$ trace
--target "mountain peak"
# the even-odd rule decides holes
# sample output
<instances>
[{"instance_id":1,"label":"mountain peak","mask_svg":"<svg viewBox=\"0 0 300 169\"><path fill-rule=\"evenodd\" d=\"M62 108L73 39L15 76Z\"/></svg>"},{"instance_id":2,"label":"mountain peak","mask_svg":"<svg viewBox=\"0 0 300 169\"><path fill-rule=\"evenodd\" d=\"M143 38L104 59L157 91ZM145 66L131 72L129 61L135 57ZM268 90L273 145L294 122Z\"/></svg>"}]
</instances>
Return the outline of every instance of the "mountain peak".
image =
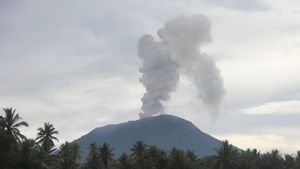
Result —
<instances>
[{"instance_id":1,"label":"mountain peak","mask_svg":"<svg viewBox=\"0 0 300 169\"><path fill-rule=\"evenodd\" d=\"M80 145L82 149L82 156L84 159L87 155L89 150L88 149L90 143L94 142L99 145L105 142L111 145L114 149L114 154L119 155L124 152L129 153L131 148L134 143L138 141L142 141L149 145L156 145L161 148L166 150L170 150L174 147L179 148L185 150L192 150L200 156L211 155L215 154L214 148L220 146L220 141L214 138L203 132L190 122L186 120L176 116L164 114L162 115L148 117L133 121L129 121L124 123L109 125L101 127L96 128L87 134L74 141Z\"/></svg>"}]
</instances>

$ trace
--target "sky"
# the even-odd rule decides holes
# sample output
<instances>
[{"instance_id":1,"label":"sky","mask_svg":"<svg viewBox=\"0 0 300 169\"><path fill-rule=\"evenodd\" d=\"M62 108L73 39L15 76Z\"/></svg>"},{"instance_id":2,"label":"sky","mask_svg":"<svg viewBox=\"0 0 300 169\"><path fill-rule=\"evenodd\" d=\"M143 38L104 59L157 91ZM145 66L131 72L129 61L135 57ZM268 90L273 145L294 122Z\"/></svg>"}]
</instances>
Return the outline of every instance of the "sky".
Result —
<instances>
[{"instance_id":1,"label":"sky","mask_svg":"<svg viewBox=\"0 0 300 169\"><path fill-rule=\"evenodd\" d=\"M284 153L294 153L300 149L300 48L300 0L249 0L245 1L233 0L167 0L163 1L117 0L92 0L88 1L72 0L55 0L51 1L41 0L0 0L0 108L13 107L25 121L29 122L29 127L20 129L30 138L36 138L37 128L43 126L43 122L51 122L59 132L60 143L76 139L97 127L139 119L140 108L142 104L141 99L145 90L139 79L141 75L138 70L142 62L137 56L137 42L145 33L154 35L166 20L181 15L202 14L209 18L212 24L212 42L202 47L202 51L214 58L216 65L220 70L226 92L217 117L211 117L197 96L196 88L186 77L182 76L176 91L171 93L171 99L165 103L165 113L182 117L194 123L199 129L221 140L227 139L233 144L242 148L257 148L262 151L277 149Z\"/></svg>"}]
</instances>

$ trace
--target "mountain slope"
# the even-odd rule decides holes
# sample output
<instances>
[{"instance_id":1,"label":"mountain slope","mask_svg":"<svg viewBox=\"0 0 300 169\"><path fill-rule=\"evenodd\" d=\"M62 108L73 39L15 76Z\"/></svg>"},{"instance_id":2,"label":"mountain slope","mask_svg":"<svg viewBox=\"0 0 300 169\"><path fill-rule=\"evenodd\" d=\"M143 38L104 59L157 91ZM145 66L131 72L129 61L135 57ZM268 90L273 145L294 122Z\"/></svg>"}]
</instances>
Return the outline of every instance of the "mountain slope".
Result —
<instances>
[{"instance_id":1,"label":"mountain slope","mask_svg":"<svg viewBox=\"0 0 300 169\"><path fill-rule=\"evenodd\" d=\"M175 116L167 115L161 115L157 116L145 118L135 121L131 121L124 123L99 127L86 134L73 142L80 144L82 152L82 157L84 160L87 156L89 149L89 144L93 142L97 143L98 145L105 142L111 145L112 148L114 148L114 154L119 155L124 152L130 152L130 149L135 142L140 140L144 142L149 145L156 145L163 149L168 150L174 147L186 150L192 150L200 156L212 155L215 154L215 147L218 147L221 143L220 141L212 137L205 133L200 130L190 122L181 118Z\"/></svg>"}]
</instances>

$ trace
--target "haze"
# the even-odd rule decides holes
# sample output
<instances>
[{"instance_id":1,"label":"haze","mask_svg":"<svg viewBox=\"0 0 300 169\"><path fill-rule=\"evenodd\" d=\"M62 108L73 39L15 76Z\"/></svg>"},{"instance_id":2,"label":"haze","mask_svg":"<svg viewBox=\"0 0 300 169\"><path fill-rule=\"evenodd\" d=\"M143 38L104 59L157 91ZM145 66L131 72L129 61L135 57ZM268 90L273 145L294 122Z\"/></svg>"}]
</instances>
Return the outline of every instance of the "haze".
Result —
<instances>
[{"instance_id":1,"label":"haze","mask_svg":"<svg viewBox=\"0 0 300 169\"><path fill-rule=\"evenodd\" d=\"M178 0L152 1L124 0L120 1L43 1L1 1L0 2L0 107L11 107L16 108L21 117L31 125L22 131L29 137L35 138L36 129L49 121L60 131L59 137L61 142L75 139L95 128L103 125L137 119L142 105L141 99L146 91L138 79L142 76L138 70L142 63L137 54L138 39L145 34L156 35L157 30L162 27L165 21L182 14L187 15L202 14L211 20L212 42L201 48L202 51L212 57L221 74L226 92L220 105L217 117L213 119L209 116L204 104L198 98L197 88L184 76L180 78L176 91L170 93L170 100L164 104L165 112L191 121L200 129L219 139L228 139L232 144L242 148L253 147L264 151L276 148L283 152L292 153L300 149L300 87L300 20L300 2L296 0L255 0L241 1L237 0L227 1L192 0L183 2Z\"/></svg>"}]
</instances>

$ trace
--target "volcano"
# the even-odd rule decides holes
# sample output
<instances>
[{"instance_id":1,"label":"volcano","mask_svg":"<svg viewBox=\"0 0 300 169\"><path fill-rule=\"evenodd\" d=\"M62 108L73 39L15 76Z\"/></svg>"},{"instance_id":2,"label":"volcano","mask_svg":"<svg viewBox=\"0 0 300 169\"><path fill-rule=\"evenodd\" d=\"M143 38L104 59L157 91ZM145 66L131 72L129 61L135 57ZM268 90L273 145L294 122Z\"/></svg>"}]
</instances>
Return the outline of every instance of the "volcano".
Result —
<instances>
[{"instance_id":1,"label":"volcano","mask_svg":"<svg viewBox=\"0 0 300 169\"><path fill-rule=\"evenodd\" d=\"M118 157L122 152L129 153L131 148L135 142L142 141L149 145L156 145L162 149L166 150L170 150L174 147L185 150L190 150L194 151L197 155L201 157L215 154L215 148L219 147L221 143L219 140L203 132L190 122L184 119L175 116L169 115L160 115L156 116L144 118L134 121L129 121L124 123L109 125L101 127L96 128L87 134L72 142L79 144L81 147L82 159L85 160L87 156L89 151L89 147L90 143L94 142L98 145L105 143L107 143L114 149L113 152Z\"/></svg>"}]
</instances>

